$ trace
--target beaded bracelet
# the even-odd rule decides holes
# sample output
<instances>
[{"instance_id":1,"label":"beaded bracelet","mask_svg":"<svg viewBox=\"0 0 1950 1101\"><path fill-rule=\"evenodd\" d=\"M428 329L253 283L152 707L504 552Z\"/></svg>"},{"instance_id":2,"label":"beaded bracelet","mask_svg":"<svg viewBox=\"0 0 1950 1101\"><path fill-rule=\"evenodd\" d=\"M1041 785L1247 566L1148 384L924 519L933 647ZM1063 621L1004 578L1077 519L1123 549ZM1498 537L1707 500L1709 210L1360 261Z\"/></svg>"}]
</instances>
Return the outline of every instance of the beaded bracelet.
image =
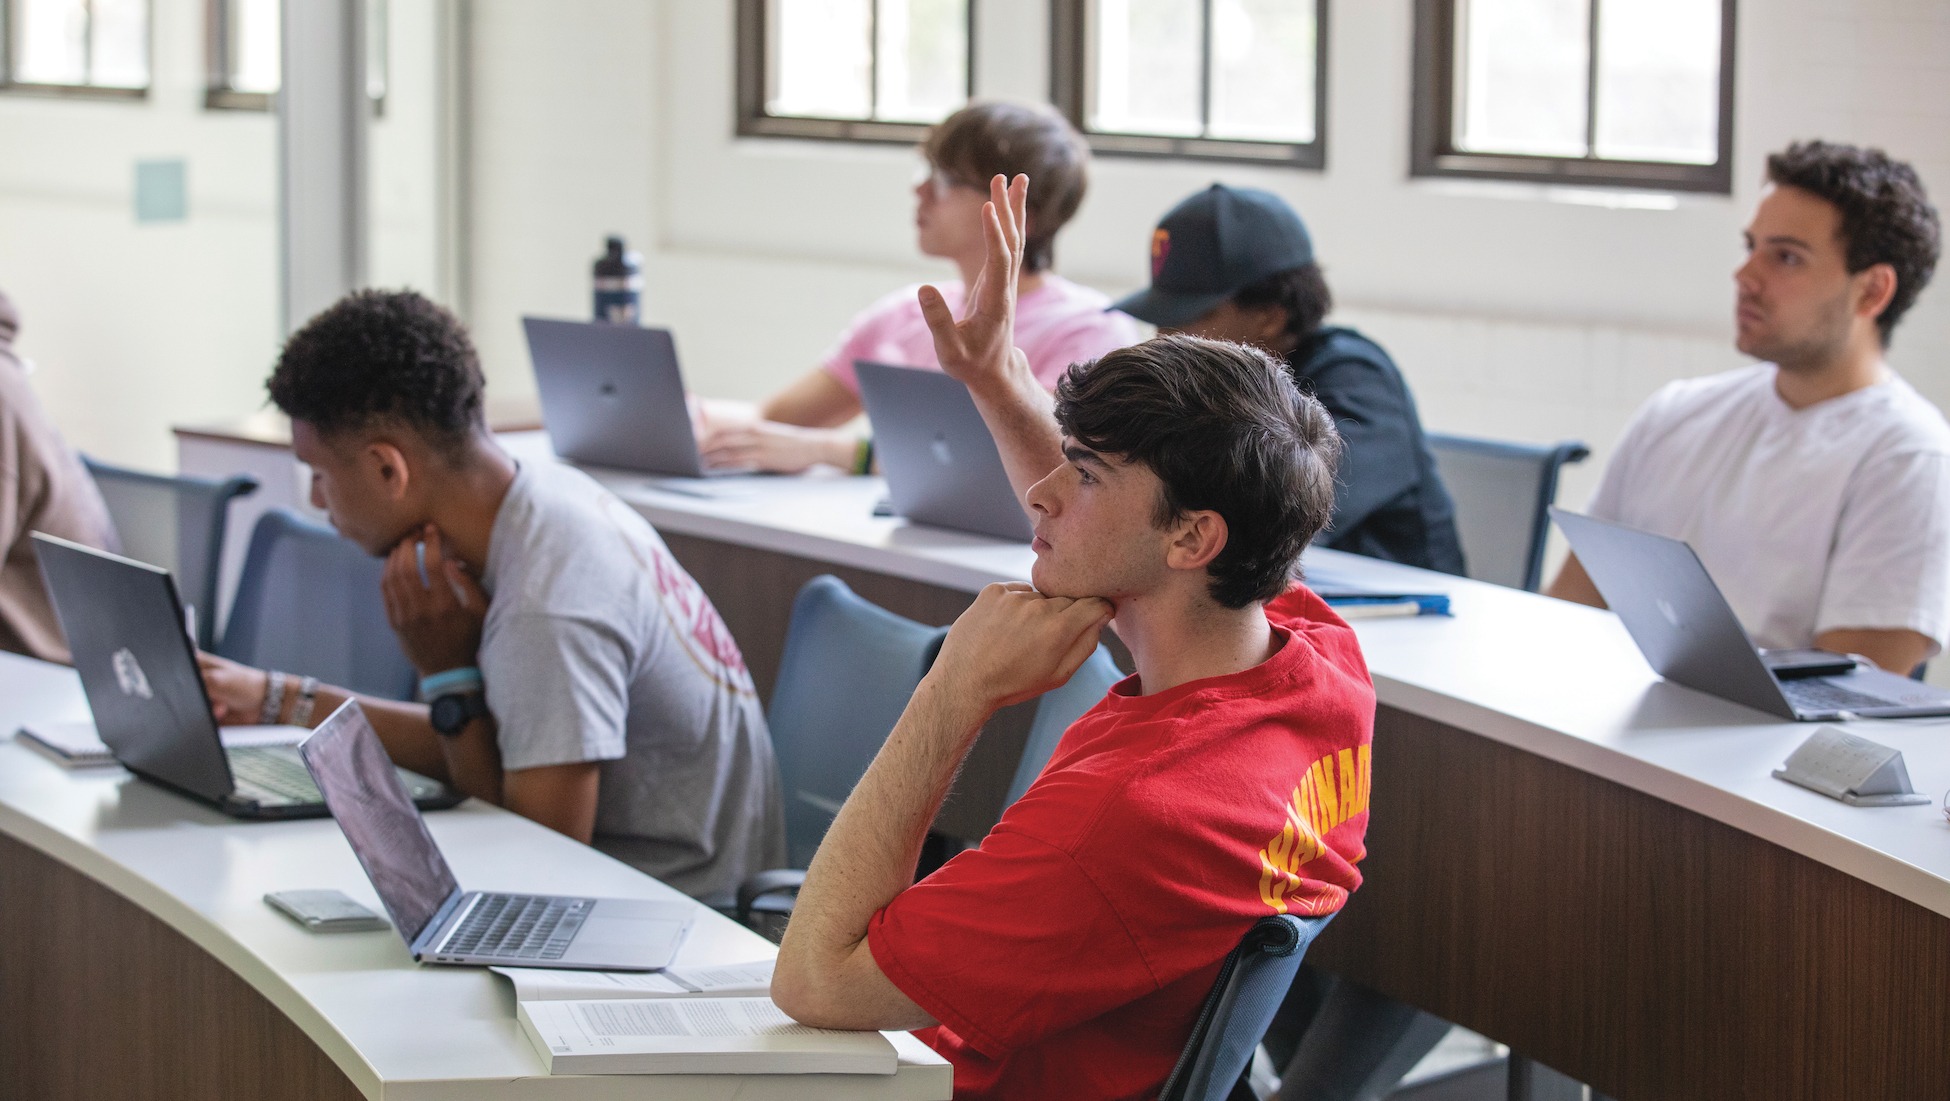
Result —
<instances>
[{"instance_id":1,"label":"beaded bracelet","mask_svg":"<svg viewBox=\"0 0 1950 1101\"><path fill-rule=\"evenodd\" d=\"M873 441L871 437L864 437L857 441L853 466L851 472L856 475L866 475L872 472L874 453Z\"/></svg>"},{"instance_id":2,"label":"beaded bracelet","mask_svg":"<svg viewBox=\"0 0 1950 1101\"><path fill-rule=\"evenodd\" d=\"M291 725L309 727L311 717L315 707L316 697L315 693L319 683L315 677L305 676L300 682L298 699L292 714Z\"/></svg>"},{"instance_id":3,"label":"beaded bracelet","mask_svg":"<svg viewBox=\"0 0 1950 1101\"><path fill-rule=\"evenodd\" d=\"M285 673L273 670L268 675L266 695L259 714L259 723L263 725L276 724L282 712L287 677Z\"/></svg>"}]
</instances>

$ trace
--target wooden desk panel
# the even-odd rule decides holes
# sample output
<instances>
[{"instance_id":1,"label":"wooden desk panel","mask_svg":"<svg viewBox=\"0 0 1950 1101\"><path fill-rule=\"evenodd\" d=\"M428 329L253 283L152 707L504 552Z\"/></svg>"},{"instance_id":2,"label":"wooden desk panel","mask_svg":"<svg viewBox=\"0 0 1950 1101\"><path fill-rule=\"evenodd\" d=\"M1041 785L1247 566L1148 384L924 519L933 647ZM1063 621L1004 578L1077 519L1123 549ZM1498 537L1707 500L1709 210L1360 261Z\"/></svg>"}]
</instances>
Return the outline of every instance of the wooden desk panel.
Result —
<instances>
[{"instance_id":1,"label":"wooden desk panel","mask_svg":"<svg viewBox=\"0 0 1950 1101\"><path fill-rule=\"evenodd\" d=\"M1470 733L1384 706L1374 742L1376 781L1363 888L1313 947L1308 960L1510 1045L1622 1101L1703 1099L1912 1099L1950 1094L1950 920L1824 865L1677 806Z\"/></svg>"},{"instance_id":2,"label":"wooden desk panel","mask_svg":"<svg viewBox=\"0 0 1950 1101\"><path fill-rule=\"evenodd\" d=\"M250 985L176 931L127 900L58 861L0 833L0 1043L0 1098L93 1100L137 1097L159 1101L260 1101L267 1098L357 1101L362 1094L303 1032Z\"/></svg>"}]
</instances>

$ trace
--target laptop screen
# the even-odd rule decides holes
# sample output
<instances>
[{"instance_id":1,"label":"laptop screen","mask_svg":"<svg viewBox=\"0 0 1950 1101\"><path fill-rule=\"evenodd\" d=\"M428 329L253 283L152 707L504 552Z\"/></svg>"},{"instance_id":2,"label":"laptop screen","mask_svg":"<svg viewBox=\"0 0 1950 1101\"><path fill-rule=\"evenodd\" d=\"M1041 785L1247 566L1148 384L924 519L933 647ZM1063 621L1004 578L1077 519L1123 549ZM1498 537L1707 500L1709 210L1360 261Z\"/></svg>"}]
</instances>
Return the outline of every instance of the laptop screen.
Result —
<instances>
[{"instance_id":1,"label":"laptop screen","mask_svg":"<svg viewBox=\"0 0 1950 1101\"><path fill-rule=\"evenodd\" d=\"M299 750L323 797L397 928L411 946L459 887L394 765L356 701L347 701L307 738Z\"/></svg>"}]
</instances>

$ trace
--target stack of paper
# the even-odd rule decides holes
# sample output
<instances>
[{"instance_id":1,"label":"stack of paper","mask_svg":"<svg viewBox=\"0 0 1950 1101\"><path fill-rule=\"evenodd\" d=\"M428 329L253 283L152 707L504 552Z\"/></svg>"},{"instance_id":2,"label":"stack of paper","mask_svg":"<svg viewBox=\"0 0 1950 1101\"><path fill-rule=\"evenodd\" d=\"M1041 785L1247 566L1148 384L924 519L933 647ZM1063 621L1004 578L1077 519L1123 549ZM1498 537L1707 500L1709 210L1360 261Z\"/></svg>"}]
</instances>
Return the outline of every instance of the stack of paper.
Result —
<instances>
[{"instance_id":1,"label":"stack of paper","mask_svg":"<svg viewBox=\"0 0 1950 1101\"><path fill-rule=\"evenodd\" d=\"M25 723L18 729L17 740L69 769L112 765L116 763L112 753L102 741L93 722L89 720ZM226 747L236 747L297 744L310 733L306 728L287 725L240 725L219 728L222 742Z\"/></svg>"},{"instance_id":2,"label":"stack of paper","mask_svg":"<svg viewBox=\"0 0 1950 1101\"><path fill-rule=\"evenodd\" d=\"M898 1066L895 1047L880 1033L814 1029L795 1023L766 998L669 998L518 1002L518 1019L551 1073L712 1074L894 1074Z\"/></svg>"},{"instance_id":3,"label":"stack of paper","mask_svg":"<svg viewBox=\"0 0 1950 1101\"><path fill-rule=\"evenodd\" d=\"M508 967L491 968L514 983L517 1001L636 999L667 997L761 997L768 993L774 965L770 959L708 968L671 968L658 972L614 972Z\"/></svg>"}]
</instances>

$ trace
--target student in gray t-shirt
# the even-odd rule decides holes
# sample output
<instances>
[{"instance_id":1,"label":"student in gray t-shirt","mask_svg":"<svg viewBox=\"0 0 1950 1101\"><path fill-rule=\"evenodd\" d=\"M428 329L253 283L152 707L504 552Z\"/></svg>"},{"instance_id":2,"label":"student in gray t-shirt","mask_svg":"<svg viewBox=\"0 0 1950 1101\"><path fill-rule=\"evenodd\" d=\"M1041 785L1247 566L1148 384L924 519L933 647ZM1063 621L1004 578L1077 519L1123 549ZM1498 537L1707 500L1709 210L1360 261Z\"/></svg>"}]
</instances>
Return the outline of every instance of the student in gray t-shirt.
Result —
<instances>
[{"instance_id":1,"label":"student in gray t-shirt","mask_svg":"<svg viewBox=\"0 0 1950 1101\"><path fill-rule=\"evenodd\" d=\"M314 318L289 341L267 386L274 403L292 418L294 451L313 470L312 498L345 537L387 561L382 588L390 622L422 680L423 704L360 698L394 761L603 849L698 899L725 905L745 875L782 863L784 852L779 783L763 716L738 649L712 605L646 521L585 474L553 462L518 467L487 432L482 414L482 376L466 332L449 313L415 294L361 290ZM351 693L205 656L201 659L217 718L226 722L319 722Z\"/></svg>"}]
</instances>

